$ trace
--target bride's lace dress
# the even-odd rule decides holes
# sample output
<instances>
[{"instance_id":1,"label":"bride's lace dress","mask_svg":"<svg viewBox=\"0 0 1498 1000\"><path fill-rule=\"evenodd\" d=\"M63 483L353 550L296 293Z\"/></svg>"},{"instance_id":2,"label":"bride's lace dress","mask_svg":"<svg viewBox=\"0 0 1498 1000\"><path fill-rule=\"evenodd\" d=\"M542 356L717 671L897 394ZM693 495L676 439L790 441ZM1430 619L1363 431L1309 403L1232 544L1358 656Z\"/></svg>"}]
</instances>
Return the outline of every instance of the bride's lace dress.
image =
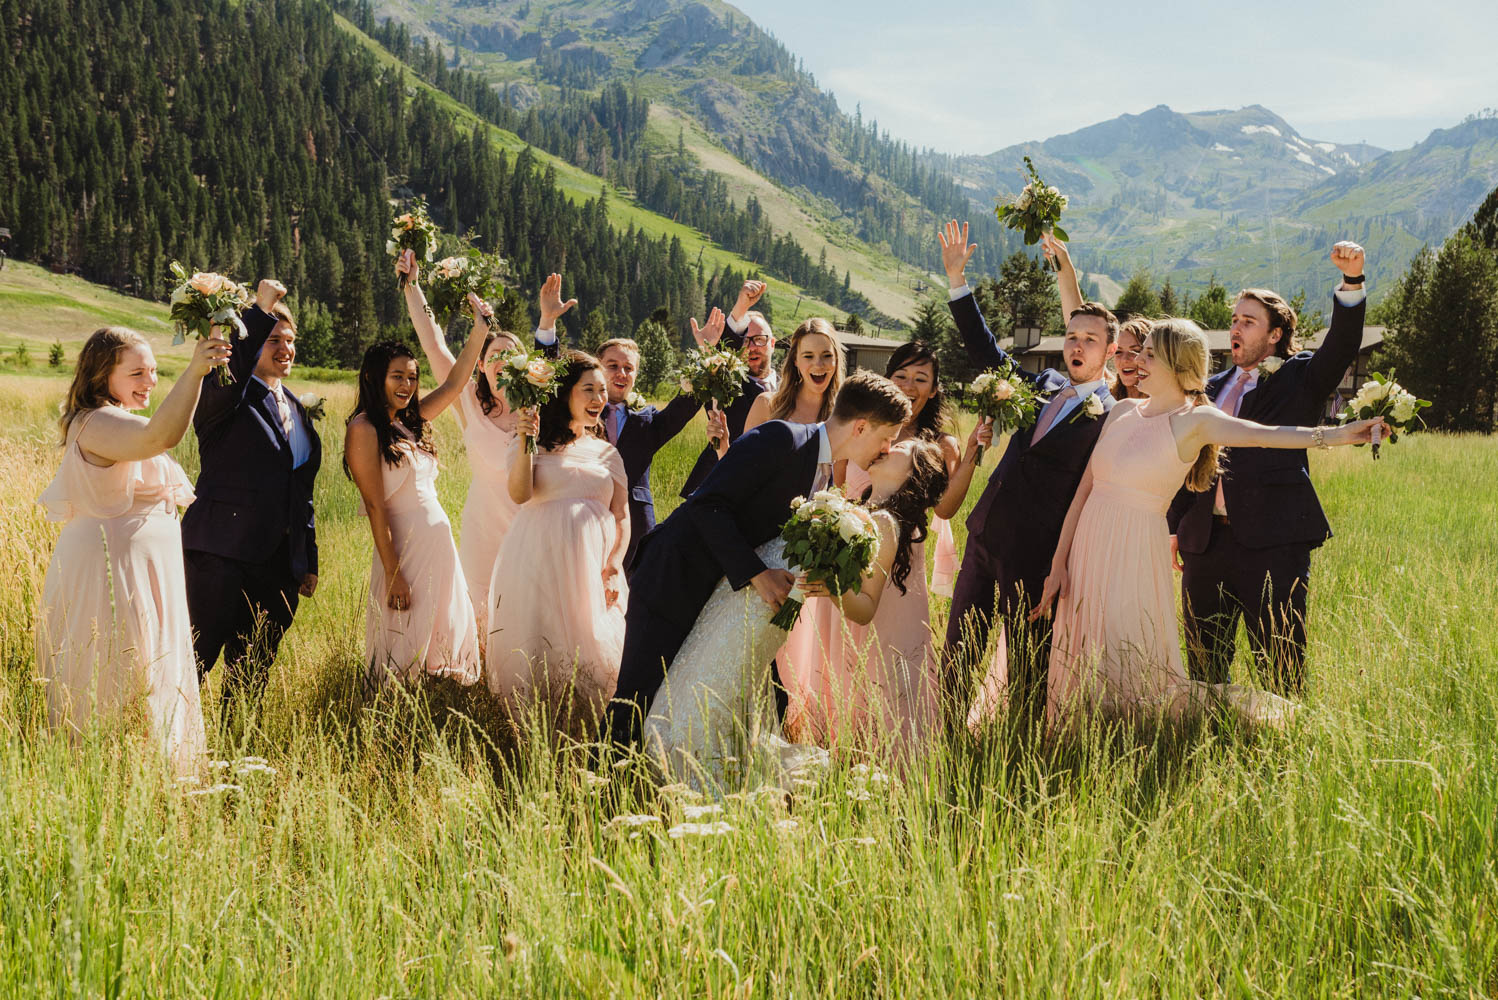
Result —
<instances>
[{"instance_id":1,"label":"bride's lace dress","mask_svg":"<svg viewBox=\"0 0 1498 1000\"><path fill-rule=\"evenodd\" d=\"M653 701L644 729L644 748L673 778L699 786L740 784L754 776L781 782L826 761L826 752L817 748L792 744L782 738L775 716L769 681L770 665L787 634L770 623L771 612L751 586L735 592L725 578L716 587L672 664ZM783 541L777 537L755 550L768 569L784 569Z\"/></svg>"}]
</instances>

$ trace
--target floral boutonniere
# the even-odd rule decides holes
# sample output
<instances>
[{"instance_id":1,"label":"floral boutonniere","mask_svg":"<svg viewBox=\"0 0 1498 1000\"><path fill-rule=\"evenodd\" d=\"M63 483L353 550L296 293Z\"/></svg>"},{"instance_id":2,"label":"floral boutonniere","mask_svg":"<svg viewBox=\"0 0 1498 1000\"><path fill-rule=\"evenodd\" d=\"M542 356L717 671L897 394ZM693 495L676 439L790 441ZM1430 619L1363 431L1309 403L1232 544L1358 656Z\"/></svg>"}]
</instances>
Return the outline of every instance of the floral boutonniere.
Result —
<instances>
[{"instance_id":1,"label":"floral boutonniere","mask_svg":"<svg viewBox=\"0 0 1498 1000\"><path fill-rule=\"evenodd\" d=\"M319 421L325 417L326 400L315 393L308 392L298 396L298 401L306 412L308 417L314 421Z\"/></svg>"},{"instance_id":2,"label":"floral boutonniere","mask_svg":"<svg viewBox=\"0 0 1498 1000\"><path fill-rule=\"evenodd\" d=\"M647 400L639 393L632 390L627 396L625 401L627 409L631 411L643 410L648 404Z\"/></svg>"},{"instance_id":3,"label":"floral boutonniere","mask_svg":"<svg viewBox=\"0 0 1498 1000\"><path fill-rule=\"evenodd\" d=\"M1256 369L1258 382L1262 383L1277 372L1284 365L1284 359L1276 355L1271 355L1261 360Z\"/></svg>"},{"instance_id":4,"label":"floral boutonniere","mask_svg":"<svg viewBox=\"0 0 1498 1000\"><path fill-rule=\"evenodd\" d=\"M1090 419L1096 419L1104 414L1105 410L1102 400L1095 394L1089 394L1073 412L1067 422L1075 421L1084 416Z\"/></svg>"}]
</instances>

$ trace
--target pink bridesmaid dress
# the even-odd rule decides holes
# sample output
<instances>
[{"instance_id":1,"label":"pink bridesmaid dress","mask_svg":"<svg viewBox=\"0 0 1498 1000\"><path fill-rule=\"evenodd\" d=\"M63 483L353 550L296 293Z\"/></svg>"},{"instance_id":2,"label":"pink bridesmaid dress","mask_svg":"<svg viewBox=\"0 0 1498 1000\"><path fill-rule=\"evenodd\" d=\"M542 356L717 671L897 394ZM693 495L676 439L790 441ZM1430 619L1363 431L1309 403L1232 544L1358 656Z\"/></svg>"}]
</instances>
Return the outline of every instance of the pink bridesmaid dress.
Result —
<instances>
[{"instance_id":1,"label":"pink bridesmaid dress","mask_svg":"<svg viewBox=\"0 0 1498 1000\"><path fill-rule=\"evenodd\" d=\"M178 507L192 503L195 494L181 467L168 455L102 467L88 463L76 441L92 411L75 420L57 475L38 500L50 521L64 523L47 570L35 632L38 672L46 684L49 719L54 727L80 732L92 716L118 715L132 702L143 698L155 733L176 773L194 773L207 751L187 605Z\"/></svg>"},{"instance_id":2,"label":"pink bridesmaid dress","mask_svg":"<svg viewBox=\"0 0 1498 1000\"><path fill-rule=\"evenodd\" d=\"M382 462L385 508L402 575L410 586L412 598L408 610L396 611L388 608L386 572L376 550L372 559L366 619L366 659L372 678L414 681L425 675L447 677L467 686L477 681L481 668L475 617L449 522L435 490L439 464L433 455L417 447L403 427L396 428L407 439L401 442L402 460L395 466Z\"/></svg>"},{"instance_id":3,"label":"pink bridesmaid dress","mask_svg":"<svg viewBox=\"0 0 1498 1000\"><path fill-rule=\"evenodd\" d=\"M534 454L534 494L520 509L500 548L491 579L485 669L488 686L513 710L540 700L571 713L571 705L595 722L615 688L622 653L627 587L621 573L614 581L621 594L611 607L606 602L602 573L620 530L610 506L616 486L628 488L622 458L611 444L587 435L559 449Z\"/></svg>"},{"instance_id":4,"label":"pink bridesmaid dress","mask_svg":"<svg viewBox=\"0 0 1498 1000\"><path fill-rule=\"evenodd\" d=\"M510 496L508 489L508 455L516 433L499 426L484 412L472 387L463 390L459 403L465 416L463 434L471 472L471 483L462 512L458 552L481 638L486 635L489 584L500 546L519 509ZM507 412L502 401L497 399L495 413Z\"/></svg>"},{"instance_id":5,"label":"pink bridesmaid dress","mask_svg":"<svg viewBox=\"0 0 1498 1000\"><path fill-rule=\"evenodd\" d=\"M911 549L911 569L903 591L887 582L873 620L866 627L846 620L832 600L819 598L808 601L777 658L789 696L785 728L796 740L829 746L843 741L869 750L895 767L916 760L939 727L938 682L925 574L924 542ZM857 497L869 486L867 472L849 463L846 492Z\"/></svg>"}]
</instances>

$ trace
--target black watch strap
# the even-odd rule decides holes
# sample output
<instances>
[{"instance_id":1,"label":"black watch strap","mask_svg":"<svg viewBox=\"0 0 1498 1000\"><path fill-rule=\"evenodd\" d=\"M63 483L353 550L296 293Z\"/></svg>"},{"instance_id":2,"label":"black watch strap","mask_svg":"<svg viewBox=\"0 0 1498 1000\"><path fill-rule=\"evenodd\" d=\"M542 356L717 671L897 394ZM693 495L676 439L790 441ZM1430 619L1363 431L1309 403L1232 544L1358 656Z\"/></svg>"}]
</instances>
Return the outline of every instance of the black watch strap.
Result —
<instances>
[{"instance_id":1,"label":"black watch strap","mask_svg":"<svg viewBox=\"0 0 1498 1000\"><path fill-rule=\"evenodd\" d=\"M1355 277L1350 277L1344 276L1343 283L1350 285L1360 285L1365 283L1365 275L1361 274Z\"/></svg>"}]
</instances>

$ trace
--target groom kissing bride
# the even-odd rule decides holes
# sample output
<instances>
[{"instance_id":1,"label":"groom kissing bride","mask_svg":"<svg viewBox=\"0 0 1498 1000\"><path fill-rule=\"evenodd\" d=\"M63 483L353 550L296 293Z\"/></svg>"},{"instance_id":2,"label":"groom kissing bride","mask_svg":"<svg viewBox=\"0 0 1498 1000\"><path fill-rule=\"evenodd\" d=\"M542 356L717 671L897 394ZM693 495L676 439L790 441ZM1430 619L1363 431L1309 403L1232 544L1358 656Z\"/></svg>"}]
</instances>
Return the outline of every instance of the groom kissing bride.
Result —
<instances>
[{"instance_id":1,"label":"groom kissing bride","mask_svg":"<svg viewBox=\"0 0 1498 1000\"><path fill-rule=\"evenodd\" d=\"M651 739L675 750L734 734L710 732L718 719L732 727L748 725L750 708L761 692L770 662L786 634L768 623L796 582L781 555L780 530L790 516L792 500L832 485L834 464L849 461L866 468L882 458L911 413L908 398L887 379L862 371L844 382L827 422L813 425L770 420L739 438L693 494L641 542L634 566L619 681L608 719L613 742L621 746L636 742L648 714ZM675 698L657 692L675 686Z\"/></svg>"}]
</instances>

